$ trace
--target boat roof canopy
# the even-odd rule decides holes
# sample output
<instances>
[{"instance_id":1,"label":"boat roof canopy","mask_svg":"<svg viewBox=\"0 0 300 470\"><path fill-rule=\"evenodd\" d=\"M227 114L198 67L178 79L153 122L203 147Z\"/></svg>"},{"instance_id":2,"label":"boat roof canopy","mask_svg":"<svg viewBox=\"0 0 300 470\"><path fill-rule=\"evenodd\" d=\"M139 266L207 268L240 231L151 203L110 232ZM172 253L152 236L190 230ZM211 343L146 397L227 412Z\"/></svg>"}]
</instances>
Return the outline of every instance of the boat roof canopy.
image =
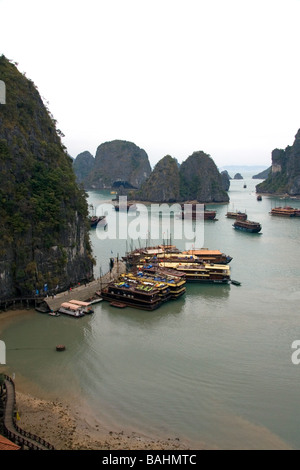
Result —
<instances>
[{"instance_id":1,"label":"boat roof canopy","mask_svg":"<svg viewBox=\"0 0 300 470\"><path fill-rule=\"evenodd\" d=\"M79 306L89 306L90 304L91 303L87 302L76 300L70 300L70 303L75 304Z\"/></svg>"},{"instance_id":2,"label":"boat roof canopy","mask_svg":"<svg viewBox=\"0 0 300 470\"><path fill-rule=\"evenodd\" d=\"M61 304L61 307L68 308L72 310L76 310L80 309L80 306L78 305L73 304L69 302L65 302Z\"/></svg>"},{"instance_id":3,"label":"boat roof canopy","mask_svg":"<svg viewBox=\"0 0 300 470\"><path fill-rule=\"evenodd\" d=\"M218 255L222 254L220 250L210 250L203 248L201 249L192 249L187 251L183 251L184 254L205 255L203 254L210 255Z\"/></svg>"}]
</instances>

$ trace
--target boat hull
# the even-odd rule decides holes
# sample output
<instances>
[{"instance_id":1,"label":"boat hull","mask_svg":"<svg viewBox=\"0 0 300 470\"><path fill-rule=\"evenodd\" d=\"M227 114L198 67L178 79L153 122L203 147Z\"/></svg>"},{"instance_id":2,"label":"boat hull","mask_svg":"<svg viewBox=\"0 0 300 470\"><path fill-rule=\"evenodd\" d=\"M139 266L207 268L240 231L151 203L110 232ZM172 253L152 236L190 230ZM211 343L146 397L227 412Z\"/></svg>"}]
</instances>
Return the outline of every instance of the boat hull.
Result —
<instances>
[{"instance_id":1,"label":"boat hull","mask_svg":"<svg viewBox=\"0 0 300 470\"><path fill-rule=\"evenodd\" d=\"M237 225L233 225L234 229L250 233L259 233L261 231L261 227L252 227L254 228L249 227L245 227Z\"/></svg>"},{"instance_id":2,"label":"boat hull","mask_svg":"<svg viewBox=\"0 0 300 470\"><path fill-rule=\"evenodd\" d=\"M157 301L151 304L149 303L139 301L135 301L135 299L124 298L123 296L114 295L107 293L102 292L102 296L103 300L105 300L111 303L113 303L125 305L129 307L136 308L142 310L146 310L151 311L156 309L161 306L162 302L163 301Z\"/></svg>"}]
</instances>

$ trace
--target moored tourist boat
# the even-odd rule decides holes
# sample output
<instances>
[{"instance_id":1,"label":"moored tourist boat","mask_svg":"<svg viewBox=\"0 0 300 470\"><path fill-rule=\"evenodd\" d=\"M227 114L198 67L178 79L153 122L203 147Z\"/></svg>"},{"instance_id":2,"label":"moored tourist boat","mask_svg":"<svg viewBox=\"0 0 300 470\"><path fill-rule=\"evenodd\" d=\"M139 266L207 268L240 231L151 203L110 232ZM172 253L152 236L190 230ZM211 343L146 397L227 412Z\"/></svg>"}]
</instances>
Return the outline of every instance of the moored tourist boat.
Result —
<instances>
[{"instance_id":1,"label":"moored tourist boat","mask_svg":"<svg viewBox=\"0 0 300 470\"><path fill-rule=\"evenodd\" d=\"M64 314L76 318L82 317L85 315L83 311L82 312L82 307L68 302L63 302L58 310L58 313Z\"/></svg>"},{"instance_id":2,"label":"moored tourist boat","mask_svg":"<svg viewBox=\"0 0 300 470\"><path fill-rule=\"evenodd\" d=\"M247 218L247 214L244 212L238 211L234 212L230 212L230 211L226 213L226 217L228 218L232 218L236 219L238 218L242 220L246 220Z\"/></svg>"},{"instance_id":3,"label":"moored tourist boat","mask_svg":"<svg viewBox=\"0 0 300 470\"><path fill-rule=\"evenodd\" d=\"M90 302L86 302L77 300L70 300L69 302L80 307L82 307L82 310L84 314L89 314L94 313L94 311L91 306L91 304Z\"/></svg>"},{"instance_id":4,"label":"moored tourist boat","mask_svg":"<svg viewBox=\"0 0 300 470\"><path fill-rule=\"evenodd\" d=\"M212 210L209 210L205 208L202 211L202 205L200 204L196 204L192 203L194 204L181 204L182 211L180 216L182 219L199 220L202 218L205 220L215 220L216 215L216 211Z\"/></svg>"},{"instance_id":5,"label":"moored tourist boat","mask_svg":"<svg viewBox=\"0 0 300 470\"><path fill-rule=\"evenodd\" d=\"M153 310L158 308L163 303L162 292L161 290L151 284L147 284L137 280L121 277L115 281L113 281L101 290L101 295L103 300L120 303L135 308L143 310Z\"/></svg>"},{"instance_id":6,"label":"moored tourist boat","mask_svg":"<svg viewBox=\"0 0 300 470\"><path fill-rule=\"evenodd\" d=\"M207 248L203 248L199 249L194 249L182 252L183 254L192 255L196 256L197 259L207 262L209 262L217 264L227 264L231 262L232 261L232 257L227 255L219 250L210 250Z\"/></svg>"},{"instance_id":7,"label":"moored tourist boat","mask_svg":"<svg viewBox=\"0 0 300 470\"><path fill-rule=\"evenodd\" d=\"M186 282L219 283L228 284L230 280L230 269L228 265L223 265L204 263L203 264L197 263L178 263L170 262L168 263L161 263L158 265L167 268L171 268L180 272L183 272L185 275Z\"/></svg>"},{"instance_id":8,"label":"moored tourist boat","mask_svg":"<svg viewBox=\"0 0 300 470\"><path fill-rule=\"evenodd\" d=\"M291 206L287 206L283 207L276 207L272 209L271 208L270 215L274 216L291 217L300 216L300 209L289 207Z\"/></svg>"},{"instance_id":9,"label":"moored tourist boat","mask_svg":"<svg viewBox=\"0 0 300 470\"><path fill-rule=\"evenodd\" d=\"M233 258L223 253L219 250L210 250L206 248L188 250L186 251L181 251L173 245L157 245L159 246L143 249L135 250L127 254L123 259L127 264L128 268L131 269L138 265L149 264L157 265L158 262L166 262L170 261L177 262L199 262L197 263L205 262L209 262L217 264L228 264Z\"/></svg>"},{"instance_id":10,"label":"moored tourist boat","mask_svg":"<svg viewBox=\"0 0 300 470\"><path fill-rule=\"evenodd\" d=\"M247 220L241 220L237 219L233 225L234 228L238 230L244 231L252 233L256 233L260 232L262 228L260 223L258 222L251 221Z\"/></svg>"},{"instance_id":11,"label":"moored tourist boat","mask_svg":"<svg viewBox=\"0 0 300 470\"><path fill-rule=\"evenodd\" d=\"M166 286L171 299L175 299L179 297L184 294L186 290L185 286L186 282L184 273L180 273L164 271L158 267L154 267L151 265L145 267L141 266L136 273L132 273L130 274L133 278L152 283L157 286L159 282Z\"/></svg>"}]
</instances>

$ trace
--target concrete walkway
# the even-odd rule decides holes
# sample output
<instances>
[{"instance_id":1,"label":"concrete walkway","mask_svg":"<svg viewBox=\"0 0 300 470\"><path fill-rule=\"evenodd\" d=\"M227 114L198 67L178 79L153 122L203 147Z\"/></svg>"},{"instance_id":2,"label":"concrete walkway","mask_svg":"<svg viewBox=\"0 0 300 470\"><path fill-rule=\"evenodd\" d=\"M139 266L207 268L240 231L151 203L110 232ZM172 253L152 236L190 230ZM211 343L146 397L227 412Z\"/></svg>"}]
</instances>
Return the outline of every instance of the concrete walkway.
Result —
<instances>
[{"instance_id":1,"label":"concrete walkway","mask_svg":"<svg viewBox=\"0 0 300 470\"><path fill-rule=\"evenodd\" d=\"M126 267L125 263L119 260L118 263L116 261L111 273L109 272L97 279L89 283L81 285L70 290L57 294L54 298L50 296L44 299L47 304L49 308L55 312L59 309L62 303L74 299L74 300L87 301L97 298L96 292L98 292L110 282L115 279L121 274L126 272Z\"/></svg>"}]
</instances>

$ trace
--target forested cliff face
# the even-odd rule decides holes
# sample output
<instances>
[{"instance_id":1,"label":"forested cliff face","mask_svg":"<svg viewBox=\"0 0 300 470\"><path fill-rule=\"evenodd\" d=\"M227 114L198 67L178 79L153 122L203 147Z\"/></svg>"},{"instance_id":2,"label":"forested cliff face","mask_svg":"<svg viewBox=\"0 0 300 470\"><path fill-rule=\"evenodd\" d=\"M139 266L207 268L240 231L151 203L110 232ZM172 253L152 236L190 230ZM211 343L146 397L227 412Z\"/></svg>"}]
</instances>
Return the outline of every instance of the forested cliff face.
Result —
<instances>
[{"instance_id":1,"label":"forested cliff face","mask_svg":"<svg viewBox=\"0 0 300 470\"><path fill-rule=\"evenodd\" d=\"M56 122L44 105L34 83L19 72L15 65L3 56L0 56L0 78L6 84L6 104L0 105L0 215L1 219L0 232L0 298L31 293L47 284L49 289L58 285L60 289L64 288L92 276L93 264L87 220L88 208L85 194L77 185L72 167L72 162L61 142L60 131L56 129Z\"/></svg>"},{"instance_id":2,"label":"forested cliff face","mask_svg":"<svg viewBox=\"0 0 300 470\"><path fill-rule=\"evenodd\" d=\"M276 149L272 151L272 167L268 177L265 181L256 186L257 192L264 193L270 193L279 194L286 193L292 196L300 195L300 128L296 134L293 146L287 146L286 149Z\"/></svg>"}]
</instances>

